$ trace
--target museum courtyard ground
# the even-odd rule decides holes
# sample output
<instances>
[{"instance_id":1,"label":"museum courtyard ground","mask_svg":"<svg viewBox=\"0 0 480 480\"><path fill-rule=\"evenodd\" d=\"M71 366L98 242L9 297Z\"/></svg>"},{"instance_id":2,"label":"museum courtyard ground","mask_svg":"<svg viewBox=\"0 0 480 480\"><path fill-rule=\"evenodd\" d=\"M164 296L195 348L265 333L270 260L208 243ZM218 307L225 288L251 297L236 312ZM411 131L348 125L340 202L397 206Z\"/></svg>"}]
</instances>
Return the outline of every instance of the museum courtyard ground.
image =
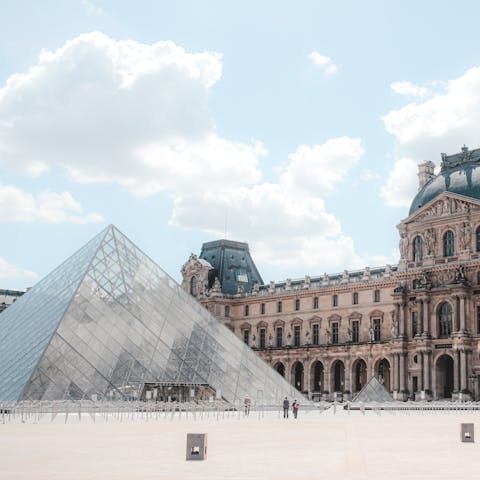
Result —
<instances>
[{"instance_id":1,"label":"museum courtyard ground","mask_svg":"<svg viewBox=\"0 0 480 480\"><path fill-rule=\"evenodd\" d=\"M281 418L280 412L252 412L248 418L235 412L188 415L175 413L122 415L113 413L92 415L82 412L34 415L29 417L20 415L0 422L0 478L8 480L137 479L250 479L289 479L389 479L480 479L480 412L438 411L347 411L332 407L324 411L300 411L298 420ZM186 433L208 433L207 459L203 461L185 461ZM460 438L460 423L473 422L479 439L474 443L461 443Z\"/></svg>"}]
</instances>

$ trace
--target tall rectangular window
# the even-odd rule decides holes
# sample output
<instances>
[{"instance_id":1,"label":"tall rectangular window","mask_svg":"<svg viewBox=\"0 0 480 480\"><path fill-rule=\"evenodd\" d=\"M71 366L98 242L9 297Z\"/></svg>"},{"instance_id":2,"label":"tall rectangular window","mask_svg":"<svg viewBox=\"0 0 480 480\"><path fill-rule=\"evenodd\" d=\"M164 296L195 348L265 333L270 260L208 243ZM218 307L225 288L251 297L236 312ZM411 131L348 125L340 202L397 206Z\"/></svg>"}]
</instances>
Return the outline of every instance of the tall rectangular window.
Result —
<instances>
[{"instance_id":1,"label":"tall rectangular window","mask_svg":"<svg viewBox=\"0 0 480 480\"><path fill-rule=\"evenodd\" d=\"M313 300L313 307L314 309L318 309L319 307L319 299L318 297L314 297Z\"/></svg>"},{"instance_id":2,"label":"tall rectangular window","mask_svg":"<svg viewBox=\"0 0 480 480\"><path fill-rule=\"evenodd\" d=\"M319 345L319 324L313 324L312 329L312 341L313 345Z\"/></svg>"},{"instance_id":3,"label":"tall rectangular window","mask_svg":"<svg viewBox=\"0 0 480 480\"><path fill-rule=\"evenodd\" d=\"M380 302L380 290L376 289L374 292L374 302Z\"/></svg>"},{"instance_id":4,"label":"tall rectangular window","mask_svg":"<svg viewBox=\"0 0 480 480\"><path fill-rule=\"evenodd\" d=\"M353 322L352 320L352 342L354 343L358 343L359 341L359 322L358 320L354 320Z\"/></svg>"},{"instance_id":5,"label":"tall rectangular window","mask_svg":"<svg viewBox=\"0 0 480 480\"><path fill-rule=\"evenodd\" d=\"M244 308L244 316L249 316L249 305L245 305Z\"/></svg>"},{"instance_id":6,"label":"tall rectangular window","mask_svg":"<svg viewBox=\"0 0 480 480\"><path fill-rule=\"evenodd\" d=\"M249 345L250 335L250 331L248 330L244 330L243 335L244 343L248 345Z\"/></svg>"},{"instance_id":7,"label":"tall rectangular window","mask_svg":"<svg viewBox=\"0 0 480 480\"><path fill-rule=\"evenodd\" d=\"M374 341L380 341L381 339L381 320L379 319L374 319L373 322L374 337Z\"/></svg>"},{"instance_id":8,"label":"tall rectangular window","mask_svg":"<svg viewBox=\"0 0 480 480\"><path fill-rule=\"evenodd\" d=\"M277 312L280 313L282 312L282 301L278 301L277 304Z\"/></svg>"},{"instance_id":9,"label":"tall rectangular window","mask_svg":"<svg viewBox=\"0 0 480 480\"><path fill-rule=\"evenodd\" d=\"M283 345L283 328L281 327L277 327L276 332L276 346L278 347L282 347Z\"/></svg>"},{"instance_id":10,"label":"tall rectangular window","mask_svg":"<svg viewBox=\"0 0 480 480\"><path fill-rule=\"evenodd\" d=\"M332 344L338 344L339 342L339 326L338 322L333 322L332 325Z\"/></svg>"},{"instance_id":11,"label":"tall rectangular window","mask_svg":"<svg viewBox=\"0 0 480 480\"><path fill-rule=\"evenodd\" d=\"M353 304L358 304L359 300L357 299L359 299L358 292L354 292L353 295Z\"/></svg>"},{"instance_id":12,"label":"tall rectangular window","mask_svg":"<svg viewBox=\"0 0 480 480\"><path fill-rule=\"evenodd\" d=\"M301 330L299 325L295 325L297 326L294 326L294 346L298 347L300 344L301 339L300 338L300 334Z\"/></svg>"},{"instance_id":13,"label":"tall rectangular window","mask_svg":"<svg viewBox=\"0 0 480 480\"><path fill-rule=\"evenodd\" d=\"M265 349L266 345L266 330L265 328L261 328L259 332L259 346L261 349Z\"/></svg>"},{"instance_id":14,"label":"tall rectangular window","mask_svg":"<svg viewBox=\"0 0 480 480\"><path fill-rule=\"evenodd\" d=\"M477 333L480 334L480 305L476 307L476 311L477 327Z\"/></svg>"},{"instance_id":15,"label":"tall rectangular window","mask_svg":"<svg viewBox=\"0 0 480 480\"><path fill-rule=\"evenodd\" d=\"M418 333L418 312L415 311L411 313L411 321L412 337L415 337Z\"/></svg>"},{"instance_id":16,"label":"tall rectangular window","mask_svg":"<svg viewBox=\"0 0 480 480\"><path fill-rule=\"evenodd\" d=\"M265 303L261 303L260 308L260 312L262 315L265 314Z\"/></svg>"},{"instance_id":17,"label":"tall rectangular window","mask_svg":"<svg viewBox=\"0 0 480 480\"><path fill-rule=\"evenodd\" d=\"M224 316L227 318L230 317L230 306L226 305L225 308L224 312Z\"/></svg>"},{"instance_id":18,"label":"tall rectangular window","mask_svg":"<svg viewBox=\"0 0 480 480\"><path fill-rule=\"evenodd\" d=\"M338 295L336 294L334 294L332 298L332 306L334 307L338 306Z\"/></svg>"},{"instance_id":19,"label":"tall rectangular window","mask_svg":"<svg viewBox=\"0 0 480 480\"><path fill-rule=\"evenodd\" d=\"M300 309L300 299L295 299L295 311L299 311Z\"/></svg>"}]
</instances>

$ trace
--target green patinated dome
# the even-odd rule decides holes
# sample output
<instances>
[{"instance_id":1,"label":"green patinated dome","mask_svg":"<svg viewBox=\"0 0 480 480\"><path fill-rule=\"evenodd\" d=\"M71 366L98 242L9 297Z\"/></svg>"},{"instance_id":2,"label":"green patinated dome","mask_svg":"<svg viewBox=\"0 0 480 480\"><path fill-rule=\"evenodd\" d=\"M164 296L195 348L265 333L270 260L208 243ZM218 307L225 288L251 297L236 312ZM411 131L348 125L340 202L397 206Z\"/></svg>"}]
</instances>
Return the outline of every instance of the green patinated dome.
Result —
<instances>
[{"instance_id":1,"label":"green patinated dome","mask_svg":"<svg viewBox=\"0 0 480 480\"><path fill-rule=\"evenodd\" d=\"M440 173L429 180L419 191L413 199L409 212L410 215L422 207L437 196L446 191L478 199L480 199L480 148L470 151L465 146L460 153L448 156L442 153L442 163Z\"/></svg>"}]
</instances>

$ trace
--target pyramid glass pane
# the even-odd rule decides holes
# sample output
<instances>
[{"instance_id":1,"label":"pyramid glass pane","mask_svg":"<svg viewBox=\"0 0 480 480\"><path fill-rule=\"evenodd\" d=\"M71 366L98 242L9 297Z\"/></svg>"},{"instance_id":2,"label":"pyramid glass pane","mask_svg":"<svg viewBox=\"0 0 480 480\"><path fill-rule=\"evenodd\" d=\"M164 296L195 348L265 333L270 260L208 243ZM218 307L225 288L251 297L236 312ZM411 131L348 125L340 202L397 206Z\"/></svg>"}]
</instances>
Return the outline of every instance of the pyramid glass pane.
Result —
<instances>
[{"instance_id":1,"label":"pyramid glass pane","mask_svg":"<svg viewBox=\"0 0 480 480\"><path fill-rule=\"evenodd\" d=\"M79 279L65 294L66 298L57 314L34 327L45 339L34 356L25 355L27 375L16 381L19 386L13 393L9 393L9 399L51 400L66 399L139 399L145 384L196 384L209 385L229 403L241 403L247 394L254 400L279 404L284 396L301 396L279 374L264 362L247 346L189 295L156 264L112 225L87 249L89 257L72 277ZM35 311L24 317L14 318L15 322L35 324ZM18 301L18 305L30 296L29 292Z\"/></svg>"},{"instance_id":2,"label":"pyramid glass pane","mask_svg":"<svg viewBox=\"0 0 480 480\"><path fill-rule=\"evenodd\" d=\"M97 249L101 242L105 232L102 232L27 292L22 298L0 314L0 328L2 333L0 337L0 400L5 401L14 401L19 398L30 377L74 295Z\"/></svg>"}]
</instances>

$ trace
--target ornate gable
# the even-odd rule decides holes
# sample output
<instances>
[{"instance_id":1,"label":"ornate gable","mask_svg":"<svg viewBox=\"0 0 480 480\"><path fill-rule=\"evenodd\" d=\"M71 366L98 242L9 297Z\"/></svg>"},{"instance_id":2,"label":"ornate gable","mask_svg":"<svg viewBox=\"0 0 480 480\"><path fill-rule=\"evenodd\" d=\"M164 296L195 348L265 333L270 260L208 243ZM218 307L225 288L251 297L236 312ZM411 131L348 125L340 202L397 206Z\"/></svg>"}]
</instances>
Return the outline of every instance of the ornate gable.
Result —
<instances>
[{"instance_id":1,"label":"ornate gable","mask_svg":"<svg viewBox=\"0 0 480 480\"><path fill-rule=\"evenodd\" d=\"M418 223L426 221L430 221L440 219L447 216L466 214L474 210L480 210L480 200L475 199L454 193L449 192L445 192L433 199L402 222L403 224Z\"/></svg>"}]
</instances>

